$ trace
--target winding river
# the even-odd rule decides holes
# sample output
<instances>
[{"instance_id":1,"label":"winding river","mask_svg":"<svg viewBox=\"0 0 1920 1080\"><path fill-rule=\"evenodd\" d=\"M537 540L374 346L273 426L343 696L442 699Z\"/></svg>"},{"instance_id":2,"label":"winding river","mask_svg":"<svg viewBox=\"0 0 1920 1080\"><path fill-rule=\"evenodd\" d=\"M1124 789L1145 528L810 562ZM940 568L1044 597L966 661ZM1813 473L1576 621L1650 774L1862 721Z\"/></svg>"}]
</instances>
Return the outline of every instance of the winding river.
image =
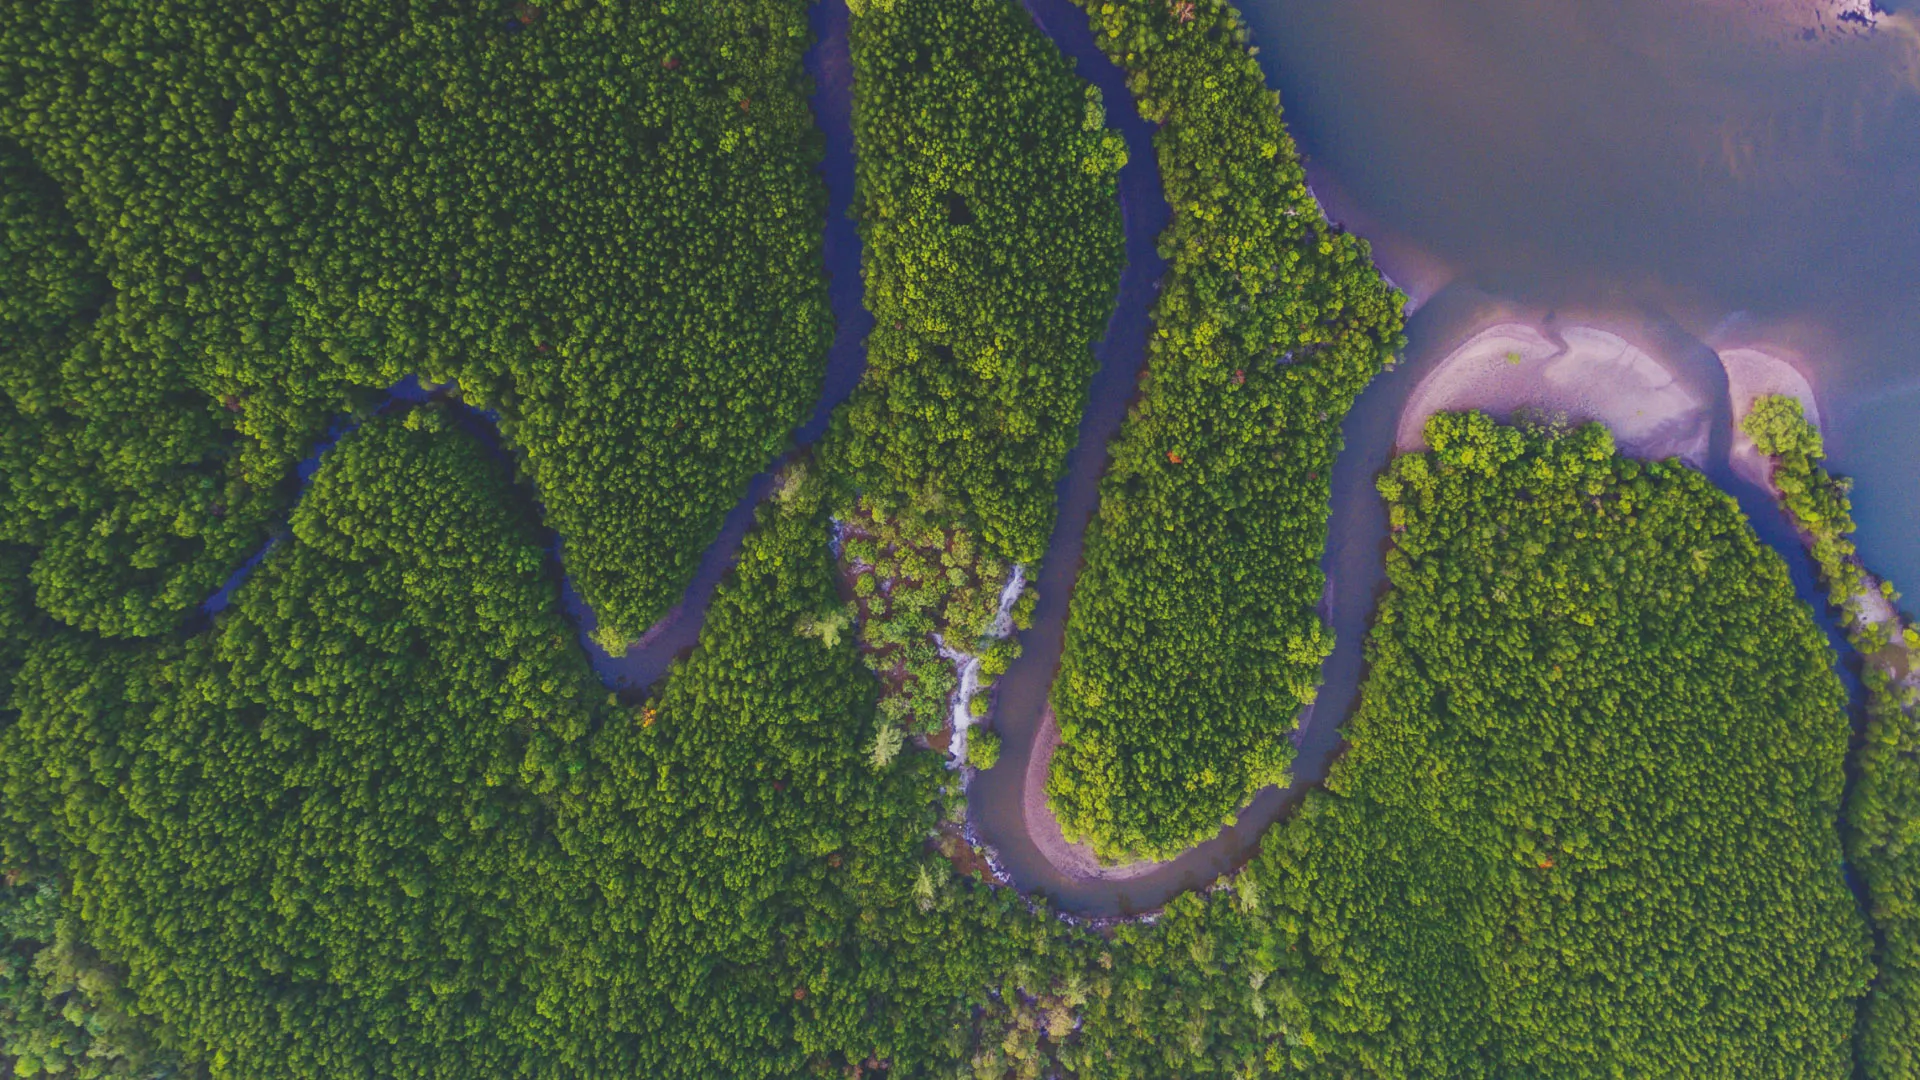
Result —
<instances>
[{"instance_id":1,"label":"winding river","mask_svg":"<svg viewBox=\"0 0 1920 1080\"><path fill-rule=\"evenodd\" d=\"M1057 830L1032 788L1045 781L1043 730L1047 696L1060 658L1066 616L1111 439L1117 434L1144 365L1152 305L1164 266L1154 247L1171 214L1161 194L1151 126L1137 116L1120 71L1098 50L1083 12L1069 0L1023 0L1036 22L1106 98L1109 119L1125 138L1131 158L1118 177L1127 255L1116 307L1096 354L1099 366L1058 493L1058 517L1037 581L1040 597L1032 627L1021 635L1025 655L998 682L991 722L1005 741L1000 764L975 778L969 787L970 829L1020 891L1044 896L1059 910L1094 917L1148 913L1182 891L1203 887L1252 858L1263 832L1319 782L1342 745L1340 728L1358 701L1367 624L1385 586L1386 510L1372 483L1389 458L1407 396L1431 367L1487 320L1501 298L1462 284L1439 291L1410 323L1407 356L1370 386L1343 421L1343 449L1334 470L1323 614L1337 635L1318 699L1300 718L1293 785L1260 791L1235 823L1172 861L1102 869L1076 858L1058 862L1033 841L1032 831ZM829 416L859 382L871 320L861 304L860 241L847 212L853 197L852 80L845 0L820 0L811 12L816 41L805 62L816 83L813 107L826 137L825 179L829 197L825 251L836 330L822 397L794 440L802 447L824 434ZM1725 375L1714 351L1673 320L1655 312L1642 314L1689 391L1712 406L1713 434L1705 472L1739 501L1762 539L1785 559L1799 594L1819 616L1840 657L1851 657L1797 536L1770 496L1735 475L1728 461L1732 414ZM776 465L753 479L708 549L681 601L622 657L611 657L590 640L594 615L567 584L563 599L598 674L613 689L634 694L659 679L673 659L695 644L713 591L732 565L758 504L771 491ZM388 408L424 400L436 391L411 382L393 388ZM345 428L339 426L300 468L303 480ZM217 612L262 551L203 610ZM1859 678L1843 670L1858 713Z\"/></svg>"}]
</instances>

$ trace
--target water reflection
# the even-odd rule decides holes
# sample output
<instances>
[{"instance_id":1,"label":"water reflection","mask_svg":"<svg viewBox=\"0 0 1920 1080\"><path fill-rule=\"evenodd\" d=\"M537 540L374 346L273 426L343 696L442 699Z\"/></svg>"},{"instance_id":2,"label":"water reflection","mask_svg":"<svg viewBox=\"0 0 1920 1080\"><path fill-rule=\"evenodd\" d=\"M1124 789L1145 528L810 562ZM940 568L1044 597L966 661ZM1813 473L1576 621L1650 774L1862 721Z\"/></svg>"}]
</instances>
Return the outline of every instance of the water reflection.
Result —
<instances>
[{"instance_id":1,"label":"water reflection","mask_svg":"<svg viewBox=\"0 0 1920 1080\"><path fill-rule=\"evenodd\" d=\"M1883 11L1871 26L1848 3L1760 0L1626 0L1608 5L1552 0L1241 0L1330 212L1377 241L1385 268L1419 297L1461 283L1523 305L1669 315L1692 336L1708 340L1738 312L1752 341L1756 327L1786 326L1830 410L1836 468L1855 475L1866 557L1920 595L1920 389L1920 220L1920 39L1912 13Z\"/></svg>"}]
</instances>

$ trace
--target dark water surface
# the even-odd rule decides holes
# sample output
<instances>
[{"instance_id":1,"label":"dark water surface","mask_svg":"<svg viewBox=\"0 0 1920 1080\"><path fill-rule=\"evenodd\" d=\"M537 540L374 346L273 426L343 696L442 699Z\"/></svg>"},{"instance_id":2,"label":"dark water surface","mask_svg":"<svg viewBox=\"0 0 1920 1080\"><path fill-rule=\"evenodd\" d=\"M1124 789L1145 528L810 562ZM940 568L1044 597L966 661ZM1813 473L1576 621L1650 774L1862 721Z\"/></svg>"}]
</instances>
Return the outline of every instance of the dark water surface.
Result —
<instances>
[{"instance_id":1,"label":"dark water surface","mask_svg":"<svg viewBox=\"0 0 1920 1080\"><path fill-rule=\"evenodd\" d=\"M1746 343L1785 345L1814 377L1837 470L1855 476L1862 551L1871 566L1920 594L1920 39L1914 13L1884 14L1870 28L1797 0L1239 0L1329 210L1375 242L1385 268L1418 294L1452 281L1532 304L1667 311L1690 334L1713 343L1716 330L1736 324Z\"/></svg>"},{"instance_id":2,"label":"dark water surface","mask_svg":"<svg viewBox=\"0 0 1920 1080\"><path fill-rule=\"evenodd\" d=\"M1131 897L1192 886L1173 883L1175 876L1208 882L1220 871L1195 868L1214 860L1211 852L1196 849L1152 881L1114 885L1076 881L1056 871L1029 838L1024 822L1024 784L1027 768L1061 654L1071 592L1080 570L1086 530L1097 507L1099 481L1108 466L1107 444L1117 435L1145 364L1151 311L1166 264L1156 251L1157 236L1171 223L1171 212L1162 195L1151 124L1140 118L1121 72L1098 50L1085 13L1067 0L1025 0L1030 15L1076 65L1078 76L1101 89L1109 122L1126 140L1129 157L1117 180L1125 230L1125 264L1112 317L1094 352L1099 363L1064 476L1057 485L1057 519L1034 584L1040 594L1031 628L1019 634L1024 653L997 682L991 722L1003 738L1003 753L995 769L977 775L968 788L970 821L977 835L995 849L998 861L1023 891L1042 893L1069 910L1106 912L1136 906Z\"/></svg>"}]
</instances>

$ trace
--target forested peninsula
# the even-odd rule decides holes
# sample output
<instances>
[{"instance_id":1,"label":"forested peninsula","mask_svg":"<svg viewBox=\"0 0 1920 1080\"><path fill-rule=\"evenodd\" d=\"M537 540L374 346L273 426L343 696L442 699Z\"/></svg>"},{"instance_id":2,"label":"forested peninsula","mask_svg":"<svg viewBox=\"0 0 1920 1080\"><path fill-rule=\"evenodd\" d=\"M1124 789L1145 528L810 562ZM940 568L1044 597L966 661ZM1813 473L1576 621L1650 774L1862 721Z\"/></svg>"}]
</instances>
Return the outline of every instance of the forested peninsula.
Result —
<instances>
[{"instance_id":1,"label":"forested peninsula","mask_svg":"<svg viewBox=\"0 0 1920 1080\"><path fill-rule=\"evenodd\" d=\"M1066 836L1109 858L1166 857L1215 832L1257 789L1286 781L1292 749L1286 738L1302 705L1312 701L1331 638L1319 616L1329 483L1341 420L1356 395L1401 344L1401 300L1373 268L1365 242L1328 223L1313 200L1274 95L1248 49L1238 14L1225 2L1167 4L1159 0L1087 1L1099 45L1124 69L1143 116L1161 126L1154 140L1173 223L1159 244L1171 267L1153 314L1156 326L1139 398L1116 442L1075 590L1053 706L1062 742L1053 762L1047 796Z\"/></svg>"},{"instance_id":2,"label":"forested peninsula","mask_svg":"<svg viewBox=\"0 0 1920 1080\"><path fill-rule=\"evenodd\" d=\"M1095 365L1091 348L1112 310L1123 245L1114 176L1126 161L1124 142L1106 126L1104 106L1015 0L868 0L850 4L857 184L854 212L864 245L865 303L874 318L863 377L822 443L821 461L832 484L854 607L834 627L858 618L863 653L885 686L875 752L894 753L908 733L934 737L950 721L950 698L966 688L952 666L998 647L984 681L1005 670L1011 648L998 604L1017 564L1038 559L1054 526L1056 483L1073 440ZM981 710L986 685L975 683Z\"/></svg>"},{"instance_id":3,"label":"forested peninsula","mask_svg":"<svg viewBox=\"0 0 1920 1080\"><path fill-rule=\"evenodd\" d=\"M1091 346L1108 319L1121 267L1121 233L1114 177L1126 160L1124 142L1106 126L1104 106L1014 0L855 0L849 35L855 74L854 116L858 177L855 211L865 248L866 303L874 318L863 381L835 420L825 459L835 476L877 510L965 526L1001 559L1036 561L1053 526L1055 482L1072 441L1094 366Z\"/></svg>"}]
</instances>

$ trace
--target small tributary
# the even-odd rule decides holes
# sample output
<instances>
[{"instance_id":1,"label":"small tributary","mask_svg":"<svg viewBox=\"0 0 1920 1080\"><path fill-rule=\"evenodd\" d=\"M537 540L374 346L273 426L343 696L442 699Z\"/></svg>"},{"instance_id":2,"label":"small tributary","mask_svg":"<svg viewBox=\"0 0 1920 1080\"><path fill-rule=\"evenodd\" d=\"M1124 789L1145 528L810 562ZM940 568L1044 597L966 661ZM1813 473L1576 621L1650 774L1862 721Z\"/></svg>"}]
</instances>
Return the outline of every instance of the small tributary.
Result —
<instances>
[{"instance_id":1,"label":"small tributary","mask_svg":"<svg viewBox=\"0 0 1920 1080\"><path fill-rule=\"evenodd\" d=\"M849 397L865 369L864 343L873 323L862 302L861 241L850 214L855 182L852 107L853 75L847 36L849 14L844 0L821 0L809 12L816 43L805 55L805 67L816 83L811 103L826 146L821 170L829 200L823 245L831 312L836 326L821 395L807 421L794 432L795 449L752 478L703 555L681 599L620 656L611 655L590 637L598 624L594 613L562 573L562 604L596 673L610 689L631 694L641 692L665 675L673 660L696 645L707 610L720 582L733 567L758 505L773 492L779 467L825 434L833 411ZM455 387L427 386L411 376L392 386L371 413L375 415L440 399L459 404ZM275 538L247 560L199 610L203 619L224 610L236 590L277 543ZM297 468L302 493L324 454L358 425L353 418L340 418ZM500 447L494 415L462 406L458 410L462 424L484 435L497 451ZM564 538L552 537L553 550L564 568Z\"/></svg>"},{"instance_id":2,"label":"small tributary","mask_svg":"<svg viewBox=\"0 0 1920 1080\"><path fill-rule=\"evenodd\" d=\"M829 303L836 327L822 393L809 420L793 434L796 446L803 449L825 434L833 411L850 396L865 369L864 344L873 322L862 301L861 242L850 213L855 187L855 152L852 125L853 72L848 41L849 14L845 0L819 0L809 11L815 43L805 56L805 65L815 84L812 106L817 124L824 134L825 152L822 168L828 199L823 251L829 282ZM581 629L581 638L596 671L610 687L631 693L646 688L665 674L673 660L696 645L709 603L722 579L733 566L758 504L774 491L775 474L784 459L752 479L743 497L726 517L719 535L705 552L681 600L620 657L611 656L589 637L595 625L593 613L568 584L563 595L566 610Z\"/></svg>"}]
</instances>

